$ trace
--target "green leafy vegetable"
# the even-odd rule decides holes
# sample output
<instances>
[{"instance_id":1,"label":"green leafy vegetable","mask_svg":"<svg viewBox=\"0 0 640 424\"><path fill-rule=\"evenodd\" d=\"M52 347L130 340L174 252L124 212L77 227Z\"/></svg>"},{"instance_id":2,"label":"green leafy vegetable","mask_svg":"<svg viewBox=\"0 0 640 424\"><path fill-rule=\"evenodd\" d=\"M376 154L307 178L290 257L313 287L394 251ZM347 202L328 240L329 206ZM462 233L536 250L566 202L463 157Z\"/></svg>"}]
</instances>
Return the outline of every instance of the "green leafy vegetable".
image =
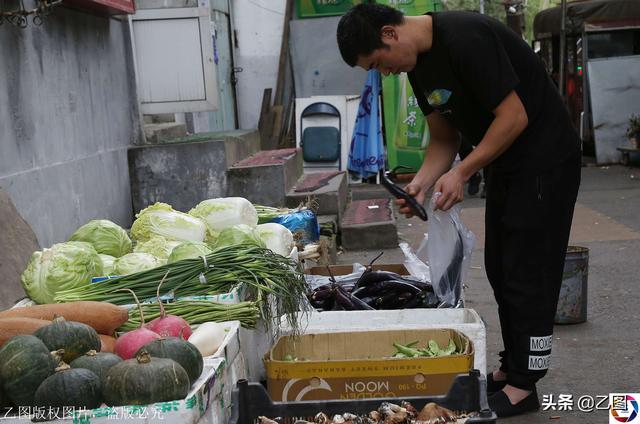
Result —
<instances>
[{"instance_id":1,"label":"green leafy vegetable","mask_svg":"<svg viewBox=\"0 0 640 424\"><path fill-rule=\"evenodd\" d=\"M212 252L211 248L207 244L200 242L192 242L183 242L178 245L174 247L168 259L168 263L172 263L180 260L187 259L197 258L201 256L206 256Z\"/></svg>"},{"instance_id":2,"label":"green leafy vegetable","mask_svg":"<svg viewBox=\"0 0 640 424\"><path fill-rule=\"evenodd\" d=\"M210 230L208 242L213 243L221 231L232 226L242 224L247 225L253 228L258 224L258 216L255 208L247 199L240 197L229 197L227 198L217 198L205 200L201 202L194 208L189 211L190 215L200 218L207 223Z\"/></svg>"},{"instance_id":3,"label":"green leafy vegetable","mask_svg":"<svg viewBox=\"0 0 640 424\"><path fill-rule=\"evenodd\" d=\"M131 252L132 243L125 230L116 224L108 220L100 219L102 220L93 220L77 229L70 238L70 241L83 241L91 244L99 254L106 254L114 257L118 257Z\"/></svg>"},{"instance_id":4,"label":"green leafy vegetable","mask_svg":"<svg viewBox=\"0 0 640 424\"><path fill-rule=\"evenodd\" d=\"M103 267L101 268L103 269L102 273L104 276L115 275L114 271L115 269L115 262L116 258L112 256L104 254L99 254L99 256L102 262Z\"/></svg>"},{"instance_id":5,"label":"green leafy vegetable","mask_svg":"<svg viewBox=\"0 0 640 424\"><path fill-rule=\"evenodd\" d=\"M132 225L131 232L133 238L140 242L146 241L155 236L160 236L170 240L189 241L203 241L205 237L207 229L205 222L198 218L184 213L173 210L171 206L165 203L158 202L144 209L136 216L137 218Z\"/></svg>"},{"instance_id":6,"label":"green leafy vegetable","mask_svg":"<svg viewBox=\"0 0 640 424\"><path fill-rule=\"evenodd\" d=\"M245 245L254 245L260 247L265 247L265 243L259 237L252 227L243 224L239 224L221 231L214 245L214 250L228 246Z\"/></svg>"},{"instance_id":7,"label":"green leafy vegetable","mask_svg":"<svg viewBox=\"0 0 640 424\"><path fill-rule=\"evenodd\" d=\"M265 223L257 226L255 230L256 233L265 244L267 248L271 249L273 252L286 257L289 256L294 246L294 240L293 235L289 229L278 223Z\"/></svg>"},{"instance_id":8,"label":"green leafy vegetable","mask_svg":"<svg viewBox=\"0 0 640 424\"><path fill-rule=\"evenodd\" d=\"M165 237L155 236L144 242L139 242L134 249L134 253L148 253L165 262L167 261L173 249L182 243L180 241L172 240L167 240Z\"/></svg>"},{"instance_id":9,"label":"green leafy vegetable","mask_svg":"<svg viewBox=\"0 0 640 424\"><path fill-rule=\"evenodd\" d=\"M26 268L21 277L23 287L28 296L38 304L54 303L54 296L61 290L75 290L90 284L92 278L103 274L102 262L95 249L91 244L85 242L71 241L69 242L55 244L50 248L34 252Z\"/></svg>"},{"instance_id":10,"label":"green leafy vegetable","mask_svg":"<svg viewBox=\"0 0 640 424\"><path fill-rule=\"evenodd\" d=\"M119 258L115 261L114 270L115 275L120 275L120 276L133 274L155 268L162 265L163 261L148 253L131 253Z\"/></svg>"}]
</instances>

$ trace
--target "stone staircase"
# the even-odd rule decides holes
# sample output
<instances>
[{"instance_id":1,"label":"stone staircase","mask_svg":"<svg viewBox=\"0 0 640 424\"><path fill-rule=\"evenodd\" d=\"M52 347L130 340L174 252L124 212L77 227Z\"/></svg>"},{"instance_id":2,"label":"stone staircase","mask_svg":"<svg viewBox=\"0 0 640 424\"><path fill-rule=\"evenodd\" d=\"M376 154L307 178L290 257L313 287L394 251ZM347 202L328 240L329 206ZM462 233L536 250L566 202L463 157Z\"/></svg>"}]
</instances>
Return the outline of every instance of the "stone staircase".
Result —
<instances>
[{"instance_id":1,"label":"stone staircase","mask_svg":"<svg viewBox=\"0 0 640 424\"><path fill-rule=\"evenodd\" d=\"M340 233L342 246L348 250L389 248L397 246L398 240L392 202L384 189L367 192L357 189L358 197L365 198L351 201L346 171L322 171L303 173L301 153L298 149L282 149L279 150L262 151L232 165L227 173L229 191L227 195L245 197L256 203L276 207L295 207L312 197L316 201L319 224L327 231L324 235L331 238L331 232Z\"/></svg>"},{"instance_id":2,"label":"stone staircase","mask_svg":"<svg viewBox=\"0 0 640 424\"><path fill-rule=\"evenodd\" d=\"M128 153L132 200L134 214L154 202L167 202L178 210L187 211L204 199L219 197L242 196L257 204L278 207L295 207L312 199L321 229L321 234L334 257L338 243L348 250L360 250L396 247L398 242L395 220L390 197L382 187L366 184L349 186L346 171L319 171L303 173L302 153L296 148L260 151L260 136L257 130L243 130L187 135L185 125L173 122L173 115L154 115L145 119L145 130L149 144L130 148Z\"/></svg>"}]
</instances>

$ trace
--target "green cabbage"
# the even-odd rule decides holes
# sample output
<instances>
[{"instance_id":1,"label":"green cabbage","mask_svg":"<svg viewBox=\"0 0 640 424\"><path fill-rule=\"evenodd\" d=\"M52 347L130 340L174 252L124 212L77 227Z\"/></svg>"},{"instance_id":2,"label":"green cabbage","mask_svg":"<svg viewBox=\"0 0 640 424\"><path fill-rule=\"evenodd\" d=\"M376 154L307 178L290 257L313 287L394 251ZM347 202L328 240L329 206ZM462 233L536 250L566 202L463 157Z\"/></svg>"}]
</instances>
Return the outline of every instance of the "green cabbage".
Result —
<instances>
[{"instance_id":1,"label":"green cabbage","mask_svg":"<svg viewBox=\"0 0 640 424\"><path fill-rule=\"evenodd\" d=\"M148 240L155 236L160 236L170 240L189 241L203 241L207 230L205 222L198 218L184 213L173 210L171 206L167 204L158 202L144 209L136 215L137 219L133 223L131 230L132 237L138 241L143 242Z\"/></svg>"},{"instance_id":2,"label":"green cabbage","mask_svg":"<svg viewBox=\"0 0 640 424\"><path fill-rule=\"evenodd\" d=\"M115 275L122 276L148 270L163 265L163 261L148 253L130 253L117 259L116 258L114 270Z\"/></svg>"},{"instance_id":3,"label":"green cabbage","mask_svg":"<svg viewBox=\"0 0 640 424\"><path fill-rule=\"evenodd\" d=\"M287 257L289 256L294 246L294 240L293 235L289 229L278 223L265 223L257 226L255 232L264 242L267 248L280 255Z\"/></svg>"},{"instance_id":4,"label":"green cabbage","mask_svg":"<svg viewBox=\"0 0 640 424\"><path fill-rule=\"evenodd\" d=\"M213 252L207 244L200 242L182 242L177 246L173 249L168 259L168 263L172 263L180 260L187 259L196 258L201 256L205 256Z\"/></svg>"},{"instance_id":5,"label":"green cabbage","mask_svg":"<svg viewBox=\"0 0 640 424\"><path fill-rule=\"evenodd\" d=\"M111 256L118 257L131 252L132 242L124 229L111 221L102 219L103 220L93 220L82 226L71 236L70 241L81 241L91 243L98 254L106 254Z\"/></svg>"},{"instance_id":6,"label":"green cabbage","mask_svg":"<svg viewBox=\"0 0 640 424\"><path fill-rule=\"evenodd\" d=\"M244 224L254 228L258 222L258 215L256 210L252 203L246 199L241 197L230 197L226 198L217 198L205 200L201 202L194 208L189 211L190 215L200 218L207 223L208 227L207 242L214 243L219 233L223 230L231 227L235 225Z\"/></svg>"},{"instance_id":7,"label":"green cabbage","mask_svg":"<svg viewBox=\"0 0 640 424\"><path fill-rule=\"evenodd\" d=\"M155 236L144 242L139 242L134 249L134 253L148 253L166 262L166 261L174 248L182 243L181 241L172 240L168 240L163 237Z\"/></svg>"},{"instance_id":8,"label":"green cabbage","mask_svg":"<svg viewBox=\"0 0 640 424\"><path fill-rule=\"evenodd\" d=\"M104 276L115 275L114 272L114 268L115 264L114 263L116 259L115 257L109 255L103 254L99 254L99 256L102 262L103 268L103 274Z\"/></svg>"},{"instance_id":9,"label":"green cabbage","mask_svg":"<svg viewBox=\"0 0 640 424\"><path fill-rule=\"evenodd\" d=\"M243 224L239 224L221 231L215 243L214 248L216 249L228 246L244 244L249 244L262 247L266 247L265 244L256 233L252 227Z\"/></svg>"},{"instance_id":10,"label":"green cabbage","mask_svg":"<svg viewBox=\"0 0 640 424\"><path fill-rule=\"evenodd\" d=\"M26 268L21 277L23 287L28 296L38 304L53 303L56 292L82 287L90 284L92 278L103 274L102 262L94 247L90 243L75 241L55 244L50 248L34 252Z\"/></svg>"}]
</instances>

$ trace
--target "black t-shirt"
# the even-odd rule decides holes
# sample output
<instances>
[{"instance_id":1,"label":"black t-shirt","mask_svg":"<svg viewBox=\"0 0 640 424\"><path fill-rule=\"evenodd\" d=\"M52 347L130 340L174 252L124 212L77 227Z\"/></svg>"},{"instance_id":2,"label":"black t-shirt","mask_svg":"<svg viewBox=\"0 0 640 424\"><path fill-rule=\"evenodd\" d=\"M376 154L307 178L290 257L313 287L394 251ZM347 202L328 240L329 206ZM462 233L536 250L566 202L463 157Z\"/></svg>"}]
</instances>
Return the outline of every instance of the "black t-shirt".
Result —
<instances>
[{"instance_id":1,"label":"black t-shirt","mask_svg":"<svg viewBox=\"0 0 640 424\"><path fill-rule=\"evenodd\" d=\"M507 150L493 162L493 166L505 172L540 172L580 152L580 141L556 88L546 71L542 62L528 45L509 28L493 19L477 13L452 11L431 14L433 21L433 38L431 50L419 55L416 66L408 75L416 97L425 116L436 110L475 145L479 143L495 117L492 112L511 91L515 90L525 107L528 117L528 126Z\"/></svg>"}]
</instances>

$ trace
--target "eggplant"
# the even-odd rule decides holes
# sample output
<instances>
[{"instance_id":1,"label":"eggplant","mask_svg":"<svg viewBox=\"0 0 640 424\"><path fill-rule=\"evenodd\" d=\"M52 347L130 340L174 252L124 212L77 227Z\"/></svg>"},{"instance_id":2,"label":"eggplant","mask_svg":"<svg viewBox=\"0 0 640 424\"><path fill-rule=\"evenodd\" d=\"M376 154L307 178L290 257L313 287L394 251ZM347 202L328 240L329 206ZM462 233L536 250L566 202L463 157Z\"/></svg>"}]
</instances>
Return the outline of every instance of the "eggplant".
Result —
<instances>
[{"instance_id":1,"label":"eggplant","mask_svg":"<svg viewBox=\"0 0 640 424\"><path fill-rule=\"evenodd\" d=\"M336 290L336 301L346 310L373 310L374 308L370 306L357 297L353 296L347 292L341 287L337 285Z\"/></svg>"},{"instance_id":2,"label":"eggplant","mask_svg":"<svg viewBox=\"0 0 640 424\"><path fill-rule=\"evenodd\" d=\"M462 280L462 265L464 257L464 247L461 234L458 231L458 236L454 250L454 256L439 281L438 284L441 293L453 292L454 296L454 302L450 306L455 307L461 297L463 281Z\"/></svg>"},{"instance_id":3,"label":"eggplant","mask_svg":"<svg viewBox=\"0 0 640 424\"><path fill-rule=\"evenodd\" d=\"M393 292L390 292L386 294L377 298L376 301L376 308L379 309L389 309L389 306L398 302L398 297L397 293Z\"/></svg>"},{"instance_id":4,"label":"eggplant","mask_svg":"<svg viewBox=\"0 0 640 424\"><path fill-rule=\"evenodd\" d=\"M392 272L384 271L371 271L363 273L363 274L360 280L356 283L356 287L360 287L382 281L400 279L401 277L397 274Z\"/></svg>"},{"instance_id":5,"label":"eggplant","mask_svg":"<svg viewBox=\"0 0 640 424\"><path fill-rule=\"evenodd\" d=\"M397 294L404 292L409 292L417 294L423 291L414 285L411 284L404 281L396 280L385 280L387 281L382 281L356 289L351 293L357 297L362 297L375 295L378 296L384 291L393 291Z\"/></svg>"},{"instance_id":6,"label":"eggplant","mask_svg":"<svg viewBox=\"0 0 640 424\"><path fill-rule=\"evenodd\" d=\"M352 296L349 296L349 294L342 290L336 289L335 294L335 299L336 303L346 310L353 310L356 308L355 307L352 300L351 301Z\"/></svg>"},{"instance_id":7,"label":"eggplant","mask_svg":"<svg viewBox=\"0 0 640 424\"><path fill-rule=\"evenodd\" d=\"M314 300L319 301L323 301L332 296L334 291L334 289L333 288L329 288L327 289L317 290L312 293L311 298Z\"/></svg>"},{"instance_id":8,"label":"eggplant","mask_svg":"<svg viewBox=\"0 0 640 424\"><path fill-rule=\"evenodd\" d=\"M377 299L376 297L364 297L359 300L363 300L362 301L370 306L375 308L375 303Z\"/></svg>"}]
</instances>

